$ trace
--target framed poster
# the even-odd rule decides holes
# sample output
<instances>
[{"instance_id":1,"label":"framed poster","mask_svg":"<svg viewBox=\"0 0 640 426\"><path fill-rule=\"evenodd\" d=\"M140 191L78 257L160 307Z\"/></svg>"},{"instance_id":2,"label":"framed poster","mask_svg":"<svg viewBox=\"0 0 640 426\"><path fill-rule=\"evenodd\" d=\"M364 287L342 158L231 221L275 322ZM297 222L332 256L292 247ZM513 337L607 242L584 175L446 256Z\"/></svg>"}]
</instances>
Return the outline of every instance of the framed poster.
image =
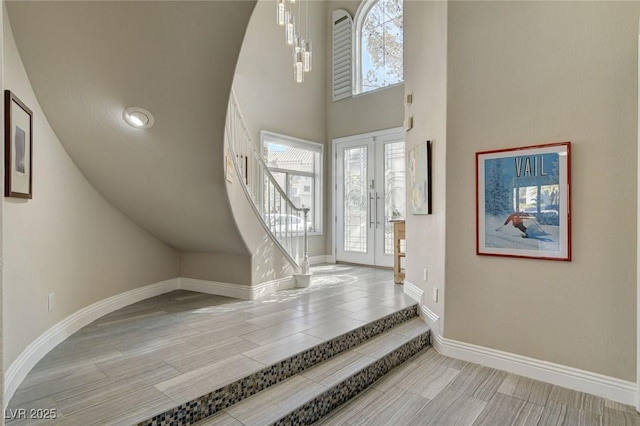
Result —
<instances>
[{"instance_id":1,"label":"framed poster","mask_svg":"<svg viewBox=\"0 0 640 426\"><path fill-rule=\"evenodd\" d=\"M33 127L32 120L32 111L9 90L5 90L5 196L32 199L32 131Z\"/></svg>"},{"instance_id":2,"label":"framed poster","mask_svg":"<svg viewBox=\"0 0 640 426\"><path fill-rule=\"evenodd\" d=\"M409 188L410 212L415 215L423 215L432 213L431 186L431 142L427 141L408 151L408 175L407 173Z\"/></svg>"},{"instance_id":3,"label":"framed poster","mask_svg":"<svg viewBox=\"0 0 640 426\"><path fill-rule=\"evenodd\" d=\"M476 253L480 255L503 256L571 261L570 168L570 142L549 144L510 149L480 152L476 153Z\"/></svg>"}]
</instances>

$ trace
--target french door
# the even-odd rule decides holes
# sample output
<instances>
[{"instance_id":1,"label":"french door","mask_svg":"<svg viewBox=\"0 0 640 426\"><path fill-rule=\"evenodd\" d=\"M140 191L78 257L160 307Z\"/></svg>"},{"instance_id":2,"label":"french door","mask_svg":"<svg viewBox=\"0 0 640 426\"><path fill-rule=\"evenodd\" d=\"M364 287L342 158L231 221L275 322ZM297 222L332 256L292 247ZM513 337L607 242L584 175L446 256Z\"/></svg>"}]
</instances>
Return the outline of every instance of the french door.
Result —
<instances>
[{"instance_id":1,"label":"french door","mask_svg":"<svg viewBox=\"0 0 640 426\"><path fill-rule=\"evenodd\" d=\"M393 267L393 225L389 220L405 217L405 152L404 131L400 128L334 140L336 227L336 261L388 267Z\"/></svg>"}]
</instances>

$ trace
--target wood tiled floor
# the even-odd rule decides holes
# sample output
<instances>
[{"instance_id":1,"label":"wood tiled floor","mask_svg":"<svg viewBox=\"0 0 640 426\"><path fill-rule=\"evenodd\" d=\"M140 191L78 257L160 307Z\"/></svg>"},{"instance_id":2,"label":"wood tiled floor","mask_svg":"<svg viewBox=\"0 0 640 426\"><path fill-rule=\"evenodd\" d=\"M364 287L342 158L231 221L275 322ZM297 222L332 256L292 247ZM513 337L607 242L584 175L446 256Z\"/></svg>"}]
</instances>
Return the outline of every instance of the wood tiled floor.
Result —
<instances>
[{"instance_id":1,"label":"wood tiled floor","mask_svg":"<svg viewBox=\"0 0 640 426\"><path fill-rule=\"evenodd\" d=\"M342 265L327 265L313 268L314 275L311 288L288 290L254 301L248 301L185 291L175 291L134 304L107 315L80 330L46 355L31 371L17 390L8 406L9 410L40 408L57 410L58 418L45 424L111 425L128 424L165 411L274 363L360 326L368 321L414 304L393 281L391 271ZM25 424L29 422L6 419L8 424Z\"/></svg>"},{"instance_id":2,"label":"wood tiled floor","mask_svg":"<svg viewBox=\"0 0 640 426\"><path fill-rule=\"evenodd\" d=\"M591 395L567 389L470 363L441 356L431 347L407 362L393 370L356 398L342 406L316 424L320 426L357 425L483 425L490 426L513 425L640 425L640 416L633 407L620 404Z\"/></svg>"},{"instance_id":3,"label":"wood tiled floor","mask_svg":"<svg viewBox=\"0 0 640 426\"><path fill-rule=\"evenodd\" d=\"M174 292L138 303L109 314L79 331L48 354L28 375L10 402L8 409L55 408L59 417L39 424L106 425L126 425L166 410L265 366L283 357L324 341L371 319L413 303L402 292L402 286L393 285L392 271L337 265L314 267L313 286L309 289L284 291L258 301L246 301L183 291ZM342 406L319 423L326 425L640 425L640 417L633 408L592 396L443 356L430 348L392 371L355 399ZM230 409L199 425L250 425L272 402L266 401L264 409L246 404ZM302 395L344 373L318 367L293 378L289 382ZM347 362L354 365L383 349L374 340L355 349ZM407 326L399 326L395 332L411 336L412 330ZM29 422L6 419L8 424L25 424Z\"/></svg>"}]
</instances>

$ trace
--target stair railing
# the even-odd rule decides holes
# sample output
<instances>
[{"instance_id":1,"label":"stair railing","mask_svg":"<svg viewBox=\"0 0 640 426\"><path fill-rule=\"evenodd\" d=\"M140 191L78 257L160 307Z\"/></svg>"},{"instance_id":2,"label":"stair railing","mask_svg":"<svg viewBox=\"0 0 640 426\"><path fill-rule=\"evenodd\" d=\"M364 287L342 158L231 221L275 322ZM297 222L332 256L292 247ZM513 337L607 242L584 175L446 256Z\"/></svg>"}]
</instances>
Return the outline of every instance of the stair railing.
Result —
<instances>
[{"instance_id":1,"label":"stair railing","mask_svg":"<svg viewBox=\"0 0 640 426\"><path fill-rule=\"evenodd\" d=\"M253 142L239 107L234 91L232 89L227 112L225 131L225 138L230 150L237 177L249 201L261 224L276 245L280 247L288 261L302 274L309 274L308 245L308 217L309 209L303 206L297 207L286 194L268 168L258 147Z\"/></svg>"}]
</instances>

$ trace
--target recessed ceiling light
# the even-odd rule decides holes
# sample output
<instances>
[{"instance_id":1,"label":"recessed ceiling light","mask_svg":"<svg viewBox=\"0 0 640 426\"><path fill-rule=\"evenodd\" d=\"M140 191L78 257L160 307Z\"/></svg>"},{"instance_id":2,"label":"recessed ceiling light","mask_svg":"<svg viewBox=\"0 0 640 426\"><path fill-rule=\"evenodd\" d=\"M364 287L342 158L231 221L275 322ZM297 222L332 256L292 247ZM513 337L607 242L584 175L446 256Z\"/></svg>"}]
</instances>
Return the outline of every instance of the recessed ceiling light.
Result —
<instances>
[{"instance_id":1,"label":"recessed ceiling light","mask_svg":"<svg viewBox=\"0 0 640 426\"><path fill-rule=\"evenodd\" d=\"M123 116L126 122L133 127L140 129L150 128L154 123L154 118L152 114L148 111L142 108L136 107L130 107L125 110Z\"/></svg>"}]
</instances>

